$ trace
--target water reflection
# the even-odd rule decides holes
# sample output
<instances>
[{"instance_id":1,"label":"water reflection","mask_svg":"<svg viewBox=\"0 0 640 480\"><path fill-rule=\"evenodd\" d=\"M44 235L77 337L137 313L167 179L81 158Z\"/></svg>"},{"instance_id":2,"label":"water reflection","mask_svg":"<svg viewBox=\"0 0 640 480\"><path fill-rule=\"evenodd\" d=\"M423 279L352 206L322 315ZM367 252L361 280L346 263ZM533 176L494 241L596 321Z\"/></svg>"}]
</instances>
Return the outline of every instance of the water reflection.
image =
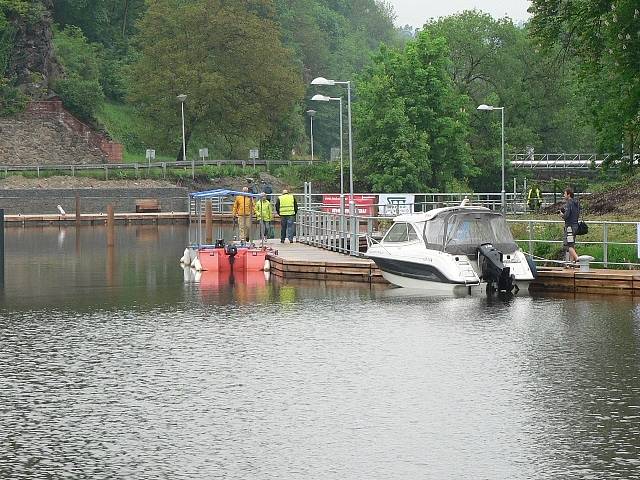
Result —
<instances>
[{"instance_id":1,"label":"water reflection","mask_svg":"<svg viewBox=\"0 0 640 480\"><path fill-rule=\"evenodd\" d=\"M638 478L640 439L640 306L635 300L522 296L507 298L427 296L350 283L287 280L261 275L197 273L177 266L188 234L184 227L118 228L112 255L107 250L101 228L68 229L60 242L59 229L7 230L7 286L0 311L0 478L22 479L57 478L213 479L321 478L325 479L488 478L530 479L587 478Z\"/></svg>"}]
</instances>

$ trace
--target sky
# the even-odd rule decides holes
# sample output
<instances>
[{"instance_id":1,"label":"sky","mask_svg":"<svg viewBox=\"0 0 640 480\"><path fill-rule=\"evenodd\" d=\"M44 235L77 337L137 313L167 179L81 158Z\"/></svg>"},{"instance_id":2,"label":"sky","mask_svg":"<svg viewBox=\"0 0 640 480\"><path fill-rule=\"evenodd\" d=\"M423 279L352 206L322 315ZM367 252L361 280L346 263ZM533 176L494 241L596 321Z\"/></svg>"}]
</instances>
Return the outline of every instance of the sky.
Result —
<instances>
[{"instance_id":1,"label":"sky","mask_svg":"<svg viewBox=\"0 0 640 480\"><path fill-rule=\"evenodd\" d=\"M530 4L530 0L406 0L387 0L394 8L397 16L396 21L397 26L411 25L415 27L421 27L430 18L436 18L457 13L474 8L490 14L496 18L501 18L507 15L516 23L527 20L529 16L527 10Z\"/></svg>"}]
</instances>

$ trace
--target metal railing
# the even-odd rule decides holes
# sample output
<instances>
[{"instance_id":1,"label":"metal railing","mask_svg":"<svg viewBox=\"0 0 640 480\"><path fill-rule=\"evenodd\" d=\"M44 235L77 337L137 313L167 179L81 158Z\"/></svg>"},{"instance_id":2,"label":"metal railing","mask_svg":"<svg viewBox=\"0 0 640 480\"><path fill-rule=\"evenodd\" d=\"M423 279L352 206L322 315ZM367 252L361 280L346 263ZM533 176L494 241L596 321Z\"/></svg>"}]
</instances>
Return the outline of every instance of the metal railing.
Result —
<instances>
[{"instance_id":1,"label":"metal railing","mask_svg":"<svg viewBox=\"0 0 640 480\"><path fill-rule=\"evenodd\" d=\"M618 266L640 268L640 262L620 262L610 261L609 256L612 247L621 246L638 246L638 235L640 222L620 221L596 221L588 220L589 234L583 237L576 237L576 250L580 255L580 245L594 245L602 248L602 258L591 262L606 267L614 265ZM533 256L537 244L563 245L562 232L564 221L560 220L531 220L507 219L508 224L522 224L526 225L527 238L515 239L524 250ZM624 226L631 227L636 231L636 242L624 241L611 236L611 229ZM557 225L560 233L557 239L536 238L536 233L542 232L545 228L535 228L538 226L547 227L551 225ZM544 259L536 259L536 261L544 263ZM636 259L640 252L636 251ZM547 260L553 262L552 258Z\"/></svg>"},{"instance_id":2,"label":"metal railing","mask_svg":"<svg viewBox=\"0 0 640 480\"><path fill-rule=\"evenodd\" d=\"M611 159L611 167L618 167L620 163L613 154L579 153L575 154L569 153L557 153L533 154L522 153L512 155L510 160L511 166L517 167L536 169L579 169L600 168L603 164ZM635 153L633 162L637 164L640 160L640 155ZM628 161L629 155L622 157Z\"/></svg>"},{"instance_id":3,"label":"metal railing","mask_svg":"<svg viewBox=\"0 0 640 480\"><path fill-rule=\"evenodd\" d=\"M381 237L392 223L390 217L354 215L325 212L311 208L307 198L304 207L299 210L297 221L297 238L303 243L349 255L358 256L365 255L360 251L362 238L377 236ZM609 257L612 248L619 246L637 246L639 242L624 241L611 234L612 229L623 226L632 227L638 232L640 222L594 221L588 221L590 232L586 237L578 237L576 248L580 254L580 246L593 245L602 247L602 256L591 263L605 267L612 266L632 268L640 268L640 263L630 261L622 262L612 261ZM515 239L523 250L533 256L537 244L563 245L562 230L564 222L560 220L530 220L506 219L510 225L524 224L527 237ZM543 230L540 226L558 225L558 239L538 238ZM563 260L537 258L533 257L537 263L557 263Z\"/></svg>"},{"instance_id":4,"label":"metal railing","mask_svg":"<svg viewBox=\"0 0 640 480\"><path fill-rule=\"evenodd\" d=\"M55 172L69 174L73 176L82 172L92 171L103 172L106 180L116 171L131 170L135 171L137 176L144 171L158 170L162 172L162 177L165 178L169 168L189 170L193 167L215 166L220 167L224 165L238 166L242 168L263 166L268 168L272 165L303 165L321 162L306 160L240 160L222 159L218 160L200 159L193 161L189 160L185 161L157 162L88 164L66 165L0 165L0 172L3 172L5 177L12 173L35 173L38 177L45 172Z\"/></svg>"}]
</instances>

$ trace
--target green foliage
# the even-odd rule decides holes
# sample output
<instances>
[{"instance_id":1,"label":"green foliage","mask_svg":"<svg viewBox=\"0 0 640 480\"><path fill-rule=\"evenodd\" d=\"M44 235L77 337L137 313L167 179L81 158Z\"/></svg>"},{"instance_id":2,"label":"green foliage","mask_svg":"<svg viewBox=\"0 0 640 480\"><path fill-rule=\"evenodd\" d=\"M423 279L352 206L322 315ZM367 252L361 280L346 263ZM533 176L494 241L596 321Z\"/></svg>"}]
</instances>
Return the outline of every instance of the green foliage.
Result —
<instances>
[{"instance_id":1,"label":"green foliage","mask_svg":"<svg viewBox=\"0 0 640 480\"><path fill-rule=\"evenodd\" d=\"M28 97L22 93L19 89L8 84L6 80L0 77L0 116L6 116L18 113L24 110L28 102Z\"/></svg>"},{"instance_id":2,"label":"green foliage","mask_svg":"<svg viewBox=\"0 0 640 480\"><path fill-rule=\"evenodd\" d=\"M99 82L100 74L100 67L98 59L100 50L98 45L89 43L80 29L76 27L68 27L61 31L56 32L54 40L54 46L57 57L64 69L64 76L56 81L55 88L68 109L84 119L91 120L105 98Z\"/></svg>"},{"instance_id":3,"label":"green foliage","mask_svg":"<svg viewBox=\"0 0 640 480\"><path fill-rule=\"evenodd\" d=\"M141 118L133 107L111 102L105 102L96 113L97 119L106 129L114 140L123 144L127 152L137 152L140 157L144 160L144 155L147 145L144 140L146 129L146 124L143 118Z\"/></svg>"},{"instance_id":4,"label":"green foliage","mask_svg":"<svg viewBox=\"0 0 640 480\"><path fill-rule=\"evenodd\" d=\"M303 87L289 50L280 44L278 27L272 20L256 15L250 1L229 3L218 0L198 0L187 4L177 0L158 0L150 4L147 13L140 24L140 33L137 38L142 53L130 72L131 99L151 123L157 127L158 133L166 132L163 148L179 148L180 112L176 96L183 93L188 95L184 108L187 140L197 130L224 137L228 154L238 157L244 156L244 149L239 148L246 138L268 138L274 131L274 127L285 119L302 97Z\"/></svg>"},{"instance_id":5,"label":"green foliage","mask_svg":"<svg viewBox=\"0 0 640 480\"><path fill-rule=\"evenodd\" d=\"M145 11L145 0L55 0L54 17L57 23L62 26L73 25L82 29L91 41L99 42L108 48L126 48L126 42L135 30L135 23Z\"/></svg>"},{"instance_id":6,"label":"green foliage","mask_svg":"<svg viewBox=\"0 0 640 480\"><path fill-rule=\"evenodd\" d=\"M640 10L637 0L533 0L531 8L533 15L531 22L532 31L547 53L557 49L564 54L559 58L575 57L579 60L572 67L579 81L581 95L586 98L585 108L597 133L596 138L601 149L609 151L620 151L620 145L624 143L628 166L640 143L640 80L637 75L640 70Z\"/></svg>"},{"instance_id":7,"label":"green foliage","mask_svg":"<svg viewBox=\"0 0 640 480\"><path fill-rule=\"evenodd\" d=\"M466 110L472 112L470 141L479 174L470 180L474 189L498 191L501 186L501 112L477 112L476 107L482 103L505 107L505 140L507 152L523 152L530 146L541 152L593 150L589 142L590 132L579 122L580 116L576 107L580 97L574 94L575 80L571 75L559 73L535 47L525 28L516 27L509 18L496 20L486 14L474 10L428 22L424 29L446 39L451 51L451 72L458 90L467 96Z\"/></svg>"},{"instance_id":8,"label":"green foliage","mask_svg":"<svg viewBox=\"0 0 640 480\"><path fill-rule=\"evenodd\" d=\"M475 174L466 139L468 135L468 118L463 109L465 98L456 92L449 68L447 47L443 39L423 31L400 52L384 47L359 79L355 123L358 130L358 157L365 160L372 192L444 190L455 178L465 178Z\"/></svg>"},{"instance_id":9,"label":"green foliage","mask_svg":"<svg viewBox=\"0 0 640 480\"><path fill-rule=\"evenodd\" d=\"M301 190L304 182L313 182L313 190L320 191L335 192L339 191L340 181L340 175L339 162L316 162L304 165L280 166L274 169L273 174L296 189Z\"/></svg>"}]
</instances>

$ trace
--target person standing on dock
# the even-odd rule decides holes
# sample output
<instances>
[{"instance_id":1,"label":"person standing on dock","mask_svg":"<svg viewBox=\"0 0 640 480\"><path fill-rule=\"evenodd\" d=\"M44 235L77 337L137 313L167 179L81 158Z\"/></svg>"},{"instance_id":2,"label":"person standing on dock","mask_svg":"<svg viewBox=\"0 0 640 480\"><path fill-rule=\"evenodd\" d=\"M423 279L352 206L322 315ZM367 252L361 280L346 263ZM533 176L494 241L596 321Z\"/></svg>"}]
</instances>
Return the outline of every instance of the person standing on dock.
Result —
<instances>
[{"instance_id":1,"label":"person standing on dock","mask_svg":"<svg viewBox=\"0 0 640 480\"><path fill-rule=\"evenodd\" d=\"M272 237L272 227L271 223L273 218L272 205L266 196L266 192L261 192L259 200L255 204L254 213L255 211L255 218L258 220L260 228L260 234L263 241Z\"/></svg>"},{"instance_id":2,"label":"person standing on dock","mask_svg":"<svg viewBox=\"0 0 640 480\"><path fill-rule=\"evenodd\" d=\"M237 195L234 202L232 212L234 218L237 219L239 228L239 238L243 241L249 241L249 235L251 224L251 217L253 210L253 200L248 194L248 186L243 187L243 192L248 195Z\"/></svg>"},{"instance_id":3,"label":"person standing on dock","mask_svg":"<svg viewBox=\"0 0 640 480\"><path fill-rule=\"evenodd\" d=\"M285 243L285 238L288 238L290 243L293 243L293 239L295 235L295 220L298 209L298 205L294 196L289 193L287 189L283 189L281 197L280 195L276 202L276 210L281 219L281 243Z\"/></svg>"},{"instance_id":4,"label":"person standing on dock","mask_svg":"<svg viewBox=\"0 0 640 480\"><path fill-rule=\"evenodd\" d=\"M565 204L559 211L563 218L565 223L564 228L564 246L567 250L569 256L568 261L577 262L578 258L575 248L575 232L577 231L579 218L580 208L574 197L574 191L568 186L564 191Z\"/></svg>"}]
</instances>

